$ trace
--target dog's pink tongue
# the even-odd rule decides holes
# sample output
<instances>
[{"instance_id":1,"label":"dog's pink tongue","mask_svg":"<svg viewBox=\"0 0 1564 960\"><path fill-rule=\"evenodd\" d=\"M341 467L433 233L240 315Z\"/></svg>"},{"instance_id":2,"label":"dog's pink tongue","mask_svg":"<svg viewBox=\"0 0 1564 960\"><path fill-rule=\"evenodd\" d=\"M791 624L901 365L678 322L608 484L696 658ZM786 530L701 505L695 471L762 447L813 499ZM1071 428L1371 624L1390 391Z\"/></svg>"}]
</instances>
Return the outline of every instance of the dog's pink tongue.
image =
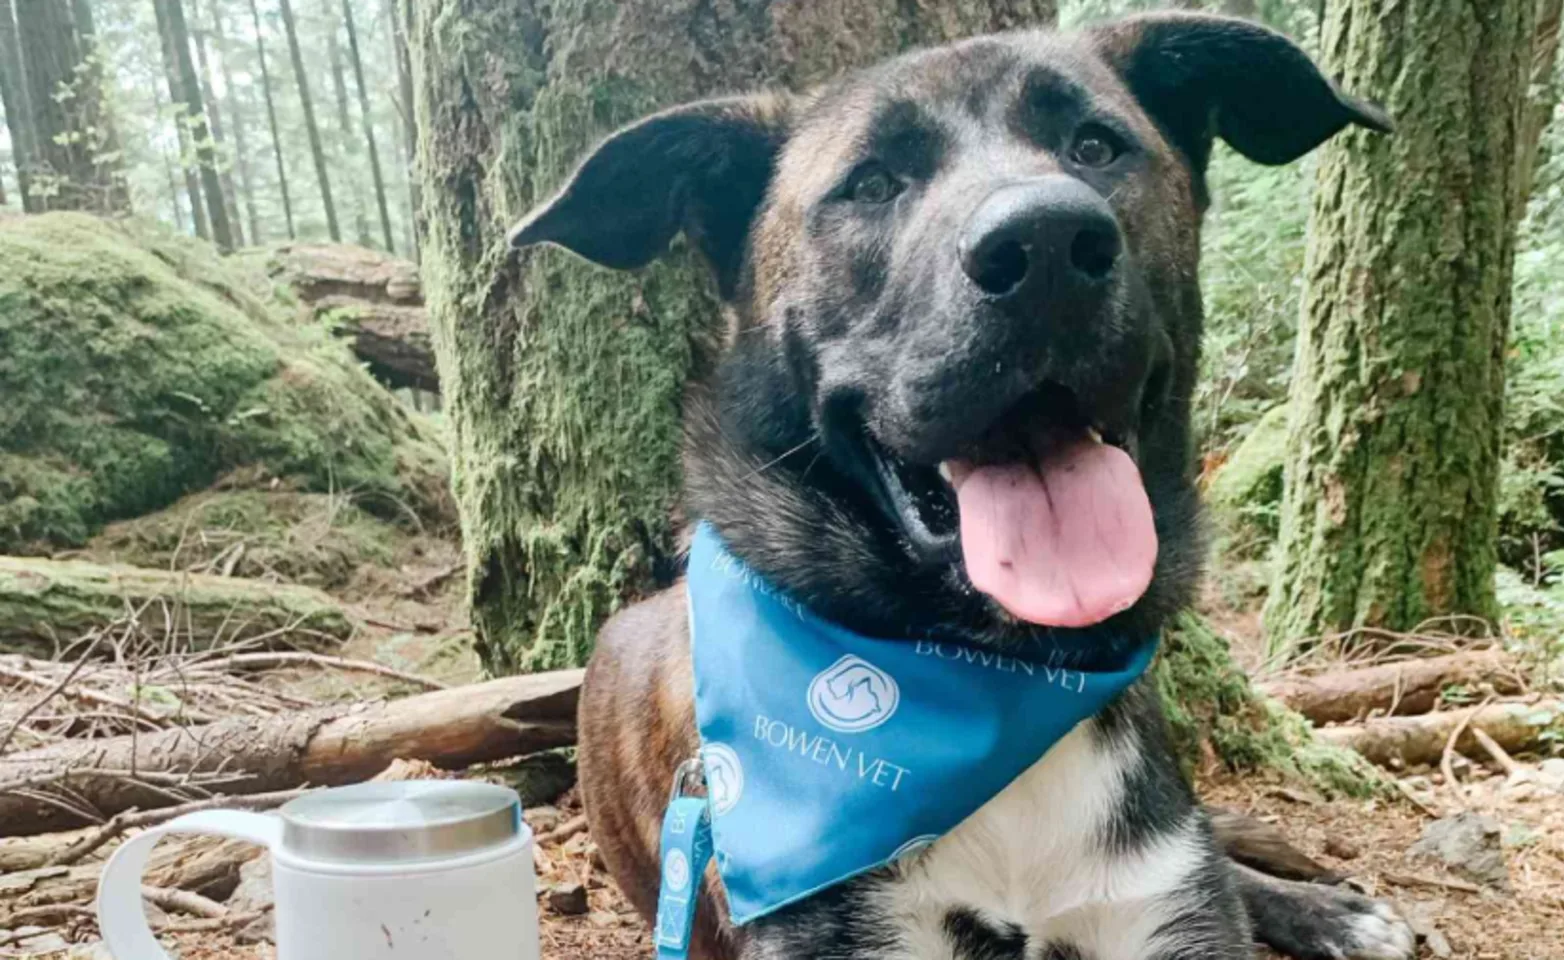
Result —
<instances>
[{"instance_id":1,"label":"dog's pink tongue","mask_svg":"<svg viewBox=\"0 0 1564 960\"><path fill-rule=\"evenodd\" d=\"M958 490L961 541L967 572L974 586L1021 619L1043 625L1082 627L1100 622L1132 605L1150 585L1158 544L1150 505L1136 463L1124 452L1110 445L1084 440L1050 454L1041 464L971 467L961 464L953 471Z\"/></svg>"}]
</instances>

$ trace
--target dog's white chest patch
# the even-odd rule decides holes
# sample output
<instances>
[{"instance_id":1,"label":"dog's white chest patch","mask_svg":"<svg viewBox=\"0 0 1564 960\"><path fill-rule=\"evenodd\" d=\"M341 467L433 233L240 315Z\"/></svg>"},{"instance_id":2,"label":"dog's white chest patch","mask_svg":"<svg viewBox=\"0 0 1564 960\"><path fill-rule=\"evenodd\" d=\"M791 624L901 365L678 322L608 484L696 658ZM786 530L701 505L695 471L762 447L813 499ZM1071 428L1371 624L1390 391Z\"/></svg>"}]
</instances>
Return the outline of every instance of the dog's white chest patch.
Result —
<instances>
[{"instance_id":1,"label":"dog's white chest patch","mask_svg":"<svg viewBox=\"0 0 1564 960\"><path fill-rule=\"evenodd\" d=\"M1015 782L913 861L899 868L899 881L880 888L880 904L898 931L906 960L950 960L954 944L943 924L951 909L969 910L997 929L1023 931L1034 951L1048 943L1070 944L1094 960L1142 960L1153 952L1155 933L1169 917L1175 895L1201 863L1202 848L1192 823L1132 853L1114 854L1105 849L1100 837L1121 800L1133 751L1103 745L1087 721L1076 728Z\"/></svg>"}]
</instances>

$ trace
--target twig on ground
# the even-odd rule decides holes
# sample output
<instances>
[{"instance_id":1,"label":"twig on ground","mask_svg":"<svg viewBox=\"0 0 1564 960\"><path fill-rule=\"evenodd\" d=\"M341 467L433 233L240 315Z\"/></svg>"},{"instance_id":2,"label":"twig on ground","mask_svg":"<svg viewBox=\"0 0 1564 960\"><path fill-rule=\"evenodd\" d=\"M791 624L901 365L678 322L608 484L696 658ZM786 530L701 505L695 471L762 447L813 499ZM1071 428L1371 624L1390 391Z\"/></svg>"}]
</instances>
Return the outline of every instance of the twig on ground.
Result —
<instances>
[{"instance_id":1,"label":"twig on ground","mask_svg":"<svg viewBox=\"0 0 1564 960\"><path fill-rule=\"evenodd\" d=\"M97 631L83 655L57 683L39 699L20 714L7 729L3 737L0 737L0 755L4 754L17 732L27 721L71 683L88 662L88 658L94 653L105 635L105 631Z\"/></svg>"},{"instance_id":2,"label":"twig on ground","mask_svg":"<svg viewBox=\"0 0 1564 960\"><path fill-rule=\"evenodd\" d=\"M116 815L96 831L82 838L48 861L51 866L71 865L127 831L160 824L185 814L214 808L256 810L272 809L308 792L310 787L245 796L221 796L171 807L147 811L129 810Z\"/></svg>"},{"instance_id":3,"label":"twig on ground","mask_svg":"<svg viewBox=\"0 0 1564 960\"><path fill-rule=\"evenodd\" d=\"M1523 769L1488 733L1478 726L1472 725L1470 729L1473 737L1488 755L1503 771L1507 775L1513 775Z\"/></svg>"},{"instance_id":4,"label":"twig on ground","mask_svg":"<svg viewBox=\"0 0 1564 960\"><path fill-rule=\"evenodd\" d=\"M432 690L447 689L446 684L374 662L305 652L258 652L238 654L203 663L201 667L212 669L236 668L249 669L267 669L298 664L307 664L353 672L366 673L395 679Z\"/></svg>"},{"instance_id":5,"label":"twig on ground","mask_svg":"<svg viewBox=\"0 0 1564 960\"><path fill-rule=\"evenodd\" d=\"M588 826L586 815L578 815L538 838L538 844L554 844L561 843L586 830Z\"/></svg>"},{"instance_id":6,"label":"twig on ground","mask_svg":"<svg viewBox=\"0 0 1564 960\"><path fill-rule=\"evenodd\" d=\"M1446 889L1469 893L1479 893L1480 889L1477 885L1466 881L1429 877L1418 875L1385 872L1381 875L1385 881L1403 887L1418 887Z\"/></svg>"},{"instance_id":7,"label":"twig on ground","mask_svg":"<svg viewBox=\"0 0 1564 960\"><path fill-rule=\"evenodd\" d=\"M1454 790L1457 796L1464 800L1465 794L1454 773L1453 764L1456 743L1469 724L1477 711L1488 705L1494 698L1490 695L1475 710L1466 712L1452 730L1444 746L1441 757L1440 766L1446 786Z\"/></svg>"},{"instance_id":8,"label":"twig on ground","mask_svg":"<svg viewBox=\"0 0 1564 960\"><path fill-rule=\"evenodd\" d=\"M143 885L140 890L144 899L167 911L184 913L203 918L225 918L229 912L228 908L202 895L185 890Z\"/></svg>"},{"instance_id":9,"label":"twig on ground","mask_svg":"<svg viewBox=\"0 0 1564 960\"><path fill-rule=\"evenodd\" d=\"M163 934L206 932L243 927L265 915L269 910L258 910L239 913L230 912L220 917L164 923L155 927L156 932Z\"/></svg>"},{"instance_id":10,"label":"twig on ground","mask_svg":"<svg viewBox=\"0 0 1564 960\"><path fill-rule=\"evenodd\" d=\"M1442 818L1442 813L1428 804L1416 795L1412 789L1400 780L1392 780L1401 795L1425 814L1431 818L1438 819Z\"/></svg>"}]
</instances>

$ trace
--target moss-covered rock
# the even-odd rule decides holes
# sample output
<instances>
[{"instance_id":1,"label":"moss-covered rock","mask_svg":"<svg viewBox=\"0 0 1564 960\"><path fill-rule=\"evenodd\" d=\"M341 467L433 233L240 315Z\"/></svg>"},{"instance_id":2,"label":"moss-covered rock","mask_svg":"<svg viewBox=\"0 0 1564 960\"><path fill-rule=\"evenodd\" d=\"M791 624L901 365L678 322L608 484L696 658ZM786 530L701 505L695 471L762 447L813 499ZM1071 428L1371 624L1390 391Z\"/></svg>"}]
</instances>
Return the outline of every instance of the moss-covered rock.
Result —
<instances>
[{"instance_id":1,"label":"moss-covered rock","mask_svg":"<svg viewBox=\"0 0 1564 960\"><path fill-rule=\"evenodd\" d=\"M448 516L445 460L436 432L371 379L323 329L297 326L255 280L220 260L209 246L144 227L109 223L75 213L0 219L0 451L0 552L32 552L82 544L107 522L151 512L243 465L263 479L284 478L306 490L345 492L372 512L410 517Z\"/></svg>"},{"instance_id":2,"label":"moss-covered rock","mask_svg":"<svg viewBox=\"0 0 1564 960\"><path fill-rule=\"evenodd\" d=\"M1231 456L1213 475L1206 492L1206 502L1226 533L1233 535L1236 542L1231 545L1247 552L1255 552L1274 541L1278 529L1288 426L1286 405L1272 408L1256 422Z\"/></svg>"},{"instance_id":3,"label":"moss-covered rock","mask_svg":"<svg viewBox=\"0 0 1564 960\"><path fill-rule=\"evenodd\" d=\"M162 569L220 573L226 576L275 580L337 590L349 584L363 566L391 566L405 533L390 523L363 511L348 498L333 494L239 489L197 493L153 514L111 524L87 544L85 556L96 561Z\"/></svg>"}]
</instances>

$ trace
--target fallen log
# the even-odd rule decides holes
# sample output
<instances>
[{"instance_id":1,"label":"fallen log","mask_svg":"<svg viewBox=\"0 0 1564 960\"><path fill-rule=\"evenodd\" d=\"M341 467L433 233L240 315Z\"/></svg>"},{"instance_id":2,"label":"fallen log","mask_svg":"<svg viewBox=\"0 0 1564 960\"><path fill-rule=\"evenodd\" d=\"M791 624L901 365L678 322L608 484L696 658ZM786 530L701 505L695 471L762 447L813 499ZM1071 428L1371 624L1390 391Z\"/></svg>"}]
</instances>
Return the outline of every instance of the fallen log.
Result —
<instances>
[{"instance_id":1,"label":"fallen log","mask_svg":"<svg viewBox=\"0 0 1564 960\"><path fill-rule=\"evenodd\" d=\"M1481 751L1482 746L1472 733L1472 727L1481 728L1493 741L1511 753L1536 747L1549 732L1564 733L1564 700L1545 700L1532 703L1509 701L1421 715L1378 718L1359 724L1321 727L1314 731L1316 738L1335 745L1353 749L1375 764L1386 766L1439 763L1448 739L1464 724L1454 748L1466 752Z\"/></svg>"},{"instance_id":2,"label":"fallen log","mask_svg":"<svg viewBox=\"0 0 1564 960\"><path fill-rule=\"evenodd\" d=\"M288 284L302 301L311 305L329 296L350 297L356 300L379 303L391 302L420 305L423 301L417 266L409 261L363 247L340 244L309 244L295 243L280 246L272 250L270 272L273 277Z\"/></svg>"},{"instance_id":3,"label":"fallen log","mask_svg":"<svg viewBox=\"0 0 1564 960\"><path fill-rule=\"evenodd\" d=\"M93 630L136 618L145 633L191 648L269 636L295 641L313 634L322 639L343 640L353 634L354 622L328 595L312 588L244 579L72 561L0 556L0 648L47 657L59 646Z\"/></svg>"},{"instance_id":4,"label":"fallen log","mask_svg":"<svg viewBox=\"0 0 1564 960\"><path fill-rule=\"evenodd\" d=\"M162 730L98 740L70 740L0 758L0 836L26 835L80 826L85 818L71 809L85 807L104 817L135 807L144 810L173 805L191 798L177 792L183 776L221 777L221 793L254 795L303 785L333 785L367 780L397 759L424 760L450 770L575 743L575 709L583 672L574 670L507 678L390 701L333 706L267 717L237 716L203 726ZM56 803L49 790L68 791L69 804Z\"/></svg>"},{"instance_id":5,"label":"fallen log","mask_svg":"<svg viewBox=\"0 0 1564 960\"><path fill-rule=\"evenodd\" d=\"M1510 659L1498 648L1323 673L1310 676L1289 677L1256 684L1257 689L1319 724L1355 721L1377 711L1402 715L1426 713L1435 707L1443 691L1454 686L1490 685L1498 695L1514 695L1523 691Z\"/></svg>"},{"instance_id":6,"label":"fallen log","mask_svg":"<svg viewBox=\"0 0 1564 960\"><path fill-rule=\"evenodd\" d=\"M423 307L366 302L349 297L329 296L314 304L316 318L326 320L335 335L346 340L357 358L367 364L372 375L394 388L413 388L435 393L440 389L427 313Z\"/></svg>"}]
</instances>

